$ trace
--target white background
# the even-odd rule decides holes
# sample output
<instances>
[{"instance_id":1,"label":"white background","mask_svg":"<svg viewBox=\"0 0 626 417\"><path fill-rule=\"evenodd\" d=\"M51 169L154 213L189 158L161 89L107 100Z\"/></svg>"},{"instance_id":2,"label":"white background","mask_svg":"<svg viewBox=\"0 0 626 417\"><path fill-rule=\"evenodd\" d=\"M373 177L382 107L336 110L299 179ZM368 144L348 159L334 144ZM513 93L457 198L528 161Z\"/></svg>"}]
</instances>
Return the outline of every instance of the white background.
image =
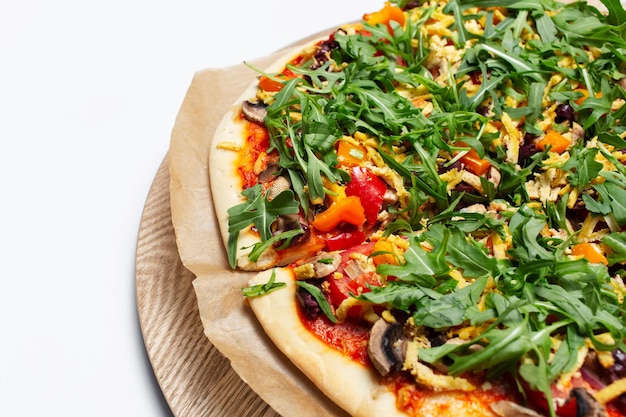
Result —
<instances>
[{"instance_id":1,"label":"white background","mask_svg":"<svg viewBox=\"0 0 626 417\"><path fill-rule=\"evenodd\" d=\"M0 242L0 416L117 416L172 416L154 378L144 347L135 304L135 245L143 206L155 174L168 149L170 133L179 108L194 72L203 68L227 66L271 53L291 42L382 8L383 0L351 0L179 1L113 0L102 2L59 0L19 0L0 4Z\"/></svg>"}]
</instances>

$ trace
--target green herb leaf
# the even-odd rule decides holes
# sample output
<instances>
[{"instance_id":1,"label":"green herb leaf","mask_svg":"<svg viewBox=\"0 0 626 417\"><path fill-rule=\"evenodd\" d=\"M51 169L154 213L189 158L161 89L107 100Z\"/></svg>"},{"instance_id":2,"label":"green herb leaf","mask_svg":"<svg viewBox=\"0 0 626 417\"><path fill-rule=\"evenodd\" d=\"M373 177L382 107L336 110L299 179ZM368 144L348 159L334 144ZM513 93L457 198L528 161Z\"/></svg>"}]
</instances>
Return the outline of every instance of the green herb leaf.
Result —
<instances>
[{"instance_id":1,"label":"green herb leaf","mask_svg":"<svg viewBox=\"0 0 626 417\"><path fill-rule=\"evenodd\" d=\"M254 285L247 287L242 288L243 295L246 297L256 297L268 294L269 293L278 289L286 287L286 283L282 282L275 282L276 275L275 270L272 270L271 276L267 283Z\"/></svg>"},{"instance_id":2,"label":"green herb leaf","mask_svg":"<svg viewBox=\"0 0 626 417\"><path fill-rule=\"evenodd\" d=\"M266 241L272 237L271 228L272 223L280 216L299 213L299 205L294 199L293 191L287 190L282 192L270 201L263 195L261 187L258 183L257 185L242 191L242 195L248 199L246 201L228 209L229 235L229 249L228 254L231 267L235 268L237 248L237 239L239 232L253 225L259 232L262 241Z\"/></svg>"},{"instance_id":3,"label":"green herb leaf","mask_svg":"<svg viewBox=\"0 0 626 417\"><path fill-rule=\"evenodd\" d=\"M296 284L300 287L304 289L311 294L318 304L321 310L332 323L337 323L337 318L336 318L328 301L318 287L309 283L305 281L296 281Z\"/></svg>"}]
</instances>

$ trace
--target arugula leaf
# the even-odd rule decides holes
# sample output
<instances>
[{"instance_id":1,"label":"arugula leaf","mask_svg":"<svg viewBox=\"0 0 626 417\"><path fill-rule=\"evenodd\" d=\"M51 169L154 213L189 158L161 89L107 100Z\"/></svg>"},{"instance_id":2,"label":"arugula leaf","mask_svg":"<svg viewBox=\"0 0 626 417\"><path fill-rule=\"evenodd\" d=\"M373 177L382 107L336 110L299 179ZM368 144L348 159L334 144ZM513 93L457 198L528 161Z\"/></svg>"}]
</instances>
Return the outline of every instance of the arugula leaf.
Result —
<instances>
[{"instance_id":1,"label":"arugula leaf","mask_svg":"<svg viewBox=\"0 0 626 417\"><path fill-rule=\"evenodd\" d=\"M396 309L409 312L413 309L420 299L424 298L426 294L421 287L409 282L396 281L392 281L381 287L371 287L369 291L363 293L356 298L371 302L378 305L388 305Z\"/></svg>"},{"instance_id":2,"label":"arugula leaf","mask_svg":"<svg viewBox=\"0 0 626 417\"><path fill-rule=\"evenodd\" d=\"M273 269L271 275L267 283L254 285L247 287L242 288L242 292L245 297L256 297L264 295L274 291L278 289L286 287L286 283L282 282L275 282L276 274Z\"/></svg>"},{"instance_id":3,"label":"arugula leaf","mask_svg":"<svg viewBox=\"0 0 626 417\"><path fill-rule=\"evenodd\" d=\"M614 232L605 236L602 240L602 242L611 248L612 252L609 254L608 259L610 265L626 262L626 232Z\"/></svg>"},{"instance_id":4,"label":"arugula leaf","mask_svg":"<svg viewBox=\"0 0 626 417\"><path fill-rule=\"evenodd\" d=\"M445 255L447 247L447 237L444 237L440 242L439 246L432 251L427 251L421 247L421 242L417 236L413 236L410 241L410 245L404 254L405 263L400 265L382 264L377 267L377 272L383 275L393 276L402 281L414 283L431 289L435 284L438 277L446 276L451 269L445 261Z\"/></svg>"},{"instance_id":5,"label":"arugula leaf","mask_svg":"<svg viewBox=\"0 0 626 417\"><path fill-rule=\"evenodd\" d=\"M325 297L320 289L316 286L305 281L296 281L297 286L301 287L311 294L318 304L321 310L332 323L337 323L337 319L333 312L331 307L328 301Z\"/></svg>"},{"instance_id":6,"label":"arugula leaf","mask_svg":"<svg viewBox=\"0 0 626 417\"><path fill-rule=\"evenodd\" d=\"M239 232L253 225L259 233L262 241L266 241L272 237L271 228L272 224L279 216L293 214L297 214L299 210L299 204L294 199L293 191L289 190L283 191L270 201L264 196L260 183L250 188L243 190L241 194L248 200L228 209L228 229L229 237L228 250L229 264L234 268L236 263L237 243Z\"/></svg>"},{"instance_id":7,"label":"arugula leaf","mask_svg":"<svg viewBox=\"0 0 626 417\"><path fill-rule=\"evenodd\" d=\"M299 228L280 233L266 240L257 243L253 245L253 249L251 251L248 255L248 257L252 262L256 262L265 251L276 244L280 242L284 242L279 249L287 247L294 237L303 233L303 229Z\"/></svg>"},{"instance_id":8,"label":"arugula leaf","mask_svg":"<svg viewBox=\"0 0 626 417\"><path fill-rule=\"evenodd\" d=\"M471 237L467 237L461 230L453 226L445 227L442 225L436 224L431 226L429 230L423 234L424 238L431 243L437 246L439 245L443 246L443 242L447 241L447 250L446 261L463 271L463 275L472 278L482 277L492 275L496 265L496 259L487 255L483 247L478 245Z\"/></svg>"},{"instance_id":9,"label":"arugula leaf","mask_svg":"<svg viewBox=\"0 0 626 417\"><path fill-rule=\"evenodd\" d=\"M562 169L569 171L569 176L571 185L577 187L581 190L597 177L603 166L600 162L596 161L596 156L599 149L574 147L571 152L571 156L563 166Z\"/></svg>"},{"instance_id":10,"label":"arugula leaf","mask_svg":"<svg viewBox=\"0 0 626 417\"><path fill-rule=\"evenodd\" d=\"M512 255L525 262L535 259L553 259L553 254L540 244L538 237L546 225L546 218L535 212L526 205L524 205L512 216L509 225L515 245L515 248L510 251Z\"/></svg>"},{"instance_id":11,"label":"arugula leaf","mask_svg":"<svg viewBox=\"0 0 626 417\"><path fill-rule=\"evenodd\" d=\"M478 302L487 282L487 278L483 277L460 289L455 290L436 298L424 297L417 301L415 312L413 316L416 325L421 326L425 326L436 329L450 327L459 325L468 318L467 311L471 306L475 306Z\"/></svg>"}]
</instances>

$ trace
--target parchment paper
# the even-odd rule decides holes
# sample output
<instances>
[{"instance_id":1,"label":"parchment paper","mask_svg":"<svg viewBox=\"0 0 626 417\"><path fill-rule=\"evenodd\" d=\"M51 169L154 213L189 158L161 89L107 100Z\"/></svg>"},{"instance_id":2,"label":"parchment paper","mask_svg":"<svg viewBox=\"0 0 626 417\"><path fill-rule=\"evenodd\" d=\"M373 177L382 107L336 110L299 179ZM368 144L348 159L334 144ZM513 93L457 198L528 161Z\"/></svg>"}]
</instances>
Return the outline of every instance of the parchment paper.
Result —
<instances>
[{"instance_id":1,"label":"parchment paper","mask_svg":"<svg viewBox=\"0 0 626 417\"><path fill-rule=\"evenodd\" d=\"M276 411L286 417L348 416L347 414L324 396L269 340L244 302L241 291L251 277L250 273L234 272L229 267L215 215L209 182L209 152L213 133L226 112L235 105L235 101L258 75L248 67L242 64L227 68L201 70L194 75L176 120L171 139L169 154L171 209L177 244L182 262L196 277L193 284L205 333L214 346L230 360L233 368L247 384ZM263 69L285 54L285 49L271 55L250 62L256 67ZM321 35L302 40L302 44Z\"/></svg>"}]
</instances>

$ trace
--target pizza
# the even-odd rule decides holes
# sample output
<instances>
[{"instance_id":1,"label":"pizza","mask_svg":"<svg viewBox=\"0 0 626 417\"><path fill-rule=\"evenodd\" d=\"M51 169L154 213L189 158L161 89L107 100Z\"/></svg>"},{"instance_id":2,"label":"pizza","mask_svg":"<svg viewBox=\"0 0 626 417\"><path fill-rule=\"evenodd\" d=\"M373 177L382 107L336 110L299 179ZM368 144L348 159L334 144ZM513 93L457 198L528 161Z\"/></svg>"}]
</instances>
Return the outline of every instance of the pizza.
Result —
<instances>
[{"instance_id":1,"label":"pizza","mask_svg":"<svg viewBox=\"0 0 626 417\"><path fill-rule=\"evenodd\" d=\"M289 54L267 69L254 68L259 77L217 127L208 161L215 210L231 269L251 274L243 298L272 342L333 402L353 416L626 416L626 319L623 314L626 225L626 12L617 0L605 0L606 13L584 2L564 4L547 1L407 1L387 2L359 22L347 24Z\"/></svg>"}]
</instances>

